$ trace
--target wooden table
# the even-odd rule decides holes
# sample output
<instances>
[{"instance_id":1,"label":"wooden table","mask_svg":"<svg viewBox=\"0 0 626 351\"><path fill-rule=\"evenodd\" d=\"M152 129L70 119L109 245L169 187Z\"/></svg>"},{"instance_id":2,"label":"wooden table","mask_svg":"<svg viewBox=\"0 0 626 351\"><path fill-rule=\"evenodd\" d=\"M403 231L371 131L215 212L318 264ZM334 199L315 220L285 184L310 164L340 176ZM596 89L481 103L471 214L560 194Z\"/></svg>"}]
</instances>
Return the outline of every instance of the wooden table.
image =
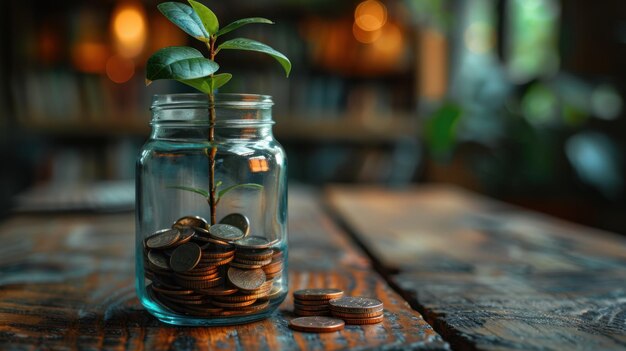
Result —
<instances>
[{"instance_id":1,"label":"wooden table","mask_svg":"<svg viewBox=\"0 0 626 351\"><path fill-rule=\"evenodd\" d=\"M308 287L338 287L353 295L378 296L385 303L385 320L381 325L349 326L341 332L322 334L292 332L287 326L293 303L290 296L270 320L240 326L204 328L174 327L161 324L141 307L135 296L133 283L134 223L132 214L41 216L14 216L0 225L0 349L19 350L51 349L56 350L236 350L253 349L280 350L397 349L460 350L485 349L492 350L613 349L626 348L626 241L622 238L522 211L448 187L423 187L395 192L373 188L331 187L324 195L300 188L290 189L290 290Z\"/></svg>"}]
</instances>

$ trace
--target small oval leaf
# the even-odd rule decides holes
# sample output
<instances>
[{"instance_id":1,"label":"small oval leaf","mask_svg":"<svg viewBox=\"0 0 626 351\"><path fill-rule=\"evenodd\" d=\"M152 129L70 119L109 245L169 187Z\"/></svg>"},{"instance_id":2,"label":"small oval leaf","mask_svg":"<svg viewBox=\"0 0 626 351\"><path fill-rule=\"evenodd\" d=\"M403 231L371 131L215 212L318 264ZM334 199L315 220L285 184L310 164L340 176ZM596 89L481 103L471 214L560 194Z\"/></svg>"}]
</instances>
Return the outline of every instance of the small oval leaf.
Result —
<instances>
[{"instance_id":1,"label":"small oval leaf","mask_svg":"<svg viewBox=\"0 0 626 351\"><path fill-rule=\"evenodd\" d=\"M162 14L186 33L201 41L206 42L210 41L210 35L205 28L202 21L196 13L193 8L185 4L176 2L165 2L158 5L157 7Z\"/></svg>"},{"instance_id":2,"label":"small oval leaf","mask_svg":"<svg viewBox=\"0 0 626 351\"><path fill-rule=\"evenodd\" d=\"M211 94L214 90L219 88L224 85L232 78L232 74L228 73L222 73L211 76L194 79L186 80L181 80L179 81L194 88L206 94Z\"/></svg>"},{"instance_id":3,"label":"small oval leaf","mask_svg":"<svg viewBox=\"0 0 626 351\"><path fill-rule=\"evenodd\" d=\"M222 74L217 74L212 77L210 77L211 79L212 90L218 89L230 81L232 77L232 74L228 73L220 73Z\"/></svg>"},{"instance_id":4,"label":"small oval leaf","mask_svg":"<svg viewBox=\"0 0 626 351\"><path fill-rule=\"evenodd\" d=\"M207 76L212 74L219 69L217 63L204 57L198 50L188 47L167 47L157 51L148 59L147 66L146 79L152 81L159 79L171 79L182 80L193 79Z\"/></svg>"},{"instance_id":5,"label":"small oval leaf","mask_svg":"<svg viewBox=\"0 0 626 351\"><path fill-rule=\"evenodd\" d=\"M215 34L219 29L219 22L215 14L207 7L201 3L193 0L188 0L193 9L198 16L202 22L203 26L210 35Z\"/></svg>"},{"instance_id":6,"label":"small oval leaf","mask_svg":"<svg viewBox=\"0 0 626 351\"><path fill-rule=\"evenodd\" d=\"M237 20L229 24L215 33L216 36L220 36L230 32L248 24L258 23L261 24L274 24L274 22L265 18L256 17L252 18L246 18Z\"/></svg>"},{"instance_id":7,"label":"small oval leaf","mask_svg":"<svg viewBox=\"0 0 626 351\"><path fill-rule=\"evenodd\" d=\"M283 54L279 52L267 45L254 40L249 39L245 38L238 38L230 40L224 42L218 46L218 50L225 49L231 49L252 51L261 52L269 55L275 58L281 65L285 71L285 72L288 77L291 69L291 64L288 58Z\"/></svg>"}]
</instances>

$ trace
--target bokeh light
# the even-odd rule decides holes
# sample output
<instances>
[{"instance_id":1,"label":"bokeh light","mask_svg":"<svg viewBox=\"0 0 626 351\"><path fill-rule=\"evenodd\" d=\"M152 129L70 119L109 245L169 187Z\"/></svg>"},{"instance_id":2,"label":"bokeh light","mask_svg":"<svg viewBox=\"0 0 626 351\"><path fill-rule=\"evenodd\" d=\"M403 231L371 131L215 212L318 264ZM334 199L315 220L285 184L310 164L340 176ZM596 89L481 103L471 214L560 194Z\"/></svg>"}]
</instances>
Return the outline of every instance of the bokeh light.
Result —
<instances>
[{"instance_id":1,"label":"bokeh light","mask_svg":"<svg viewBox=\"0 0 626 351\"><path fill-rule=\"evenodd\" d=\"M366 0L358 5L355 11L354 18L355 16L355 24L364 31L375 31L381 29L385 24L387 20L387 10L384 4L376 0Z\"/></svg>"},{"instance_id":2,"label":"bokeh light","mask_svg":"<svg viewBox=\"0 0 626 351\"><path fill-rule=\"evenodd\" d=\"M114 55L107 60L106 67L106 73L110 80L116 83L122 83L126 82L131 79L135 72L135 67L134 63L131 59L118 55Z\"/></svg>"},{"instance_id":3,"label":"bokeh light","mask_svg":"<svg viewBox=\"0 0 626 351\"><path fill-rule=\"evenodd\" d=\"M104 71L109 51L107 46L103 43L88 41L78 43L72 47L71 54L72 62L75 68L79 71L87 73L100 73Z\"/></svg>"},{"instance_id":4,"label":"bokeh light","mask_svg":"<svg viewBox=\"0 0 626 351\"><path fill-rule=\"evenodd\" d=\"M118 53L125 57L135 57L141 53L146 42L147 33L146 26L146 17L143 9L140 4L128 3L122 3L116 7L113 13L112 20L112 30L114 39Z\"/></svg>"}]
</instances>

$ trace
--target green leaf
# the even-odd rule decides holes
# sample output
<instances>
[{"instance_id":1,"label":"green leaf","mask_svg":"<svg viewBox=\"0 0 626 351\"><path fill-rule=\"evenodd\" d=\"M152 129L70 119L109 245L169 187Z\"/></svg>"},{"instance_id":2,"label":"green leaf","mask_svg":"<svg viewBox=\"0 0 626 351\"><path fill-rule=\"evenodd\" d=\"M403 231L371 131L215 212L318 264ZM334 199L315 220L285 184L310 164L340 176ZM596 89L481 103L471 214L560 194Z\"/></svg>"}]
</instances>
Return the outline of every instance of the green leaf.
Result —
<instances>
[{"instance_id":1,"label":"green leaf","mask_svg":"<svg viewBox=\"0 0 626 351\"><path fill-rule=\"evenodd\" d=\"M216 89L222 86L228 82L232 78L232 74L226 73L222 73L211 76L194 79L186 80L181 80L179 81L190 86L206 94L210 94Z\"/></svg>"},{"instance_id":2,"label":"green leaf","mask_svg":"<svg viewBox=\"0 0 626 351\"><path fill-rule=\"evenodd\" d=\"M171 186L167 186L167 188L171 189L175 189L187 191L199 194L208 199L210 195L209 192L203 189L190 187L184 186L173 185Z\"/></svg>"},{"instance_id":3,"label":"green leaf","mask_svg":"<svg viewBox=\"0 0 626 351\"><path fill-rule=\"evenodd\" d=\"M166 47L153 54L148 60L146 74L147 84L154 80L163 79L189 80L207 76L212 74L219 69L217 63L204 57L198 50L188 47Z\"/></svg>"},{"instance_id":4,"label":"green leaf","mask_svg":"<svg viewBox=\"0 0 626 351\"><path fill-rule=\"evenodd\" d=\"M215 33L216 36L220 36L230 32L248 24L258 23L265 24L274 24L274 22L268 19L257 17L252 18L246 18L237 20L229 24L221 29Z\"/></svg>"},{"instance_id":5,"label":"green leaf","mask_svg":"<svg viewBox=\"0 0 626 351\"><path fill-rule=\"evenodd\" d=\"M162 14L186 33L201 41L206 42L210 41L210 35L205 28L202 21L193 8L185 4L176 2L165 2L158 5L157 7Z\"/></svg>"},{"instance_id":6,"label":"green leaf","mask_svg":"<svg viewBox=\"0 0 626 351\"><path fill-rule=\"evenodd\" d=\"M459 121L462 115L462 110L458 105L451 103L446 103L438 109L430 119L425 122L425 140L430 149L434 157L442 159L449 157L455 146L457 141L456 135Z\"/></svg>"},{"instance_id":7,"label":"green leaf","mask_svg":"<svg viewBox=\"0 0 626 351\"><path fill-rule=\"evenodd\" d=\"M218 46L218 51L222 49L229 49L244 50L260 52L267 54L275 58L281 65L285 71L285 72L288 77L291 70L291 64L289 60L286 56L267 45L250 39L242 38L238 38L230 40L224 42Z\"/></svg>"},{"instance_id":8,"label":"green leaf","mask_svg":"<svg viewBox=\"0 0 626 351\"><path fill-rule=\"evenodd\" d=\"M210 35L214 35L219 29L219 23L217 18L215 14L207 7L201 3L193 0L188 0L193 9L201 20L203 25L206 30Z\"/></svg>"},{"instance_id":9,"label":"green leaf","mask_svg":"<svg viewBox=\"0 0 626 351\"><path fill-rule=\"evenodd\" d=\"M228 192L237 188L246 187L258 189L263 189L263 185L252 183L245 183L243 184L238 184L230 186L218 192L218 199L222 198Z\"/></svg>"},{"instance_id":10,"label":"green leaf","mask_svg":"<svg viewBox=\"0 0 626 351\"><path fill-rule=\"evenodd\" d=\"M216 188L220 187L223 183L222 181L217 181L217 183L215 185Z\"/></svg>"}]
</instances>

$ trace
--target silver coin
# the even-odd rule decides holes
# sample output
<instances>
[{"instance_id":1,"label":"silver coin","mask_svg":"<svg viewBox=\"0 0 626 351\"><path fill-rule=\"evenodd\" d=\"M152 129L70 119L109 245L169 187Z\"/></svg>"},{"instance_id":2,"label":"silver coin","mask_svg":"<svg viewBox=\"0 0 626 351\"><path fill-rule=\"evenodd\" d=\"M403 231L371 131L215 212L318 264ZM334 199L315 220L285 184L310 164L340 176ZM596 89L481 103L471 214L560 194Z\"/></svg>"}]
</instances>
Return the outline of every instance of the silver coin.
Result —
<instances>
[{"instance_id":1,"label":"silver coin","mask_svg":"<svg viewBox=\"0 0 626 351\"><path fill-rule=\"evenodd\" d=\"M219 223L222 224L226 224L234 226L240 229L244 233L244 237L248 235L250 231L250 221L245 215L237 213L232 213L222 218Z\"/></svg>"},{"instance_id":2,"label":"silver coin","mask_svg":"<svg viewBox=\"0 0 626 351\"><path fill-rule=\"evenodd\" d=\"M212 238L223 241L230 242L238 240L244 237L244 233L238 228L232 225L226 224L215 224L209 228L209 234Z\"/></svg>"},{"instance_id":3,"label":"silver coin","mask_svg":"<svg viewBox=\"0 0 626 351\"><path fill-rule=\"evenodd\" d=\"M244 249L261 249L268 248L271 244L266 238L258 236L249 236L242 239L238 240L233 243L236 247Z\"/></svg>"}]
</instances>

